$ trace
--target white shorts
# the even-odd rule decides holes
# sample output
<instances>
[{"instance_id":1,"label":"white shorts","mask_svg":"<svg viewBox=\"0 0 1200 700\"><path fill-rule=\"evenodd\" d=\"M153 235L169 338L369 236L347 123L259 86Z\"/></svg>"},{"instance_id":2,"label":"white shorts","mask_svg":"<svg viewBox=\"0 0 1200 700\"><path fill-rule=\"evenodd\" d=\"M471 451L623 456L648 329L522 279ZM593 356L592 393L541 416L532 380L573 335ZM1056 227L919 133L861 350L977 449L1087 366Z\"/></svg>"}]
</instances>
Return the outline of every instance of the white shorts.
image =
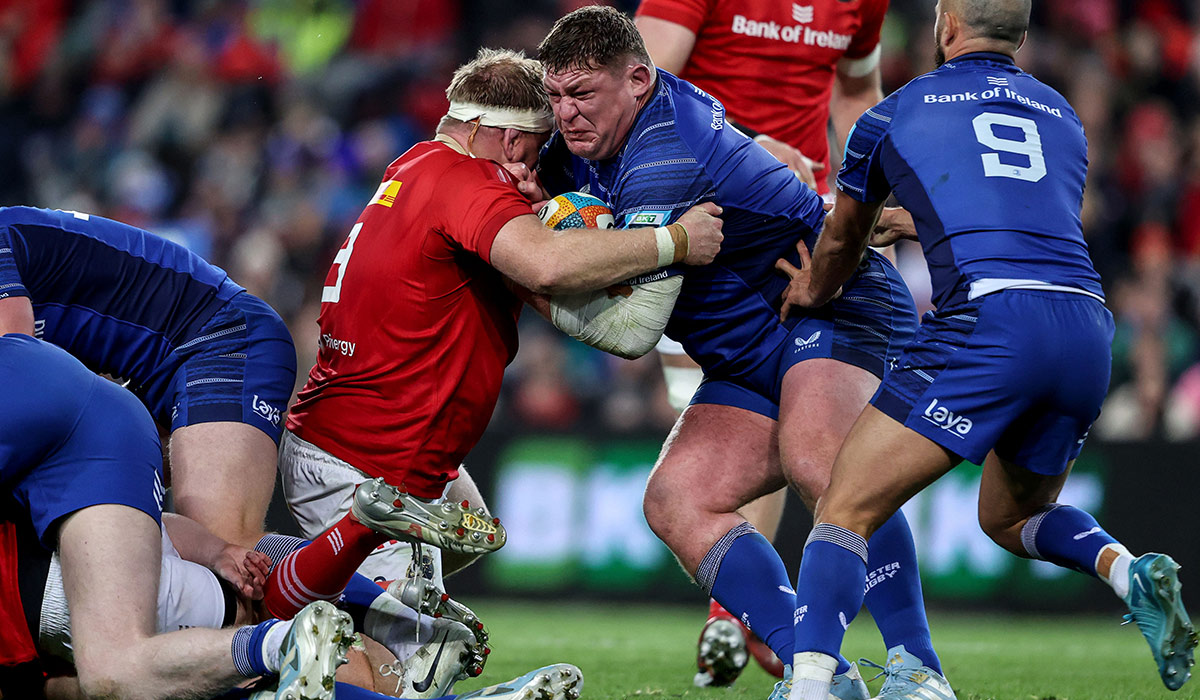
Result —
<instances>
[{"instance_id":1,"label":"white shorts","mask_svg":"<svg viewBox=\"0 0 1200 700\"><path fill-rule=\"evenodd\" d=\"M278 463L285 499L304 538L314 539L345 516L349 511L356 486L372 477L333 455L285 430L281 440ZM424 546L420 571L413 567L412 546L406 542L391 541L382 545L372 552L358 569L358 573L376 581L388 581L420 575L432 580L440 587L444 588L439 548Z\"/></svg>"}]
</instances>

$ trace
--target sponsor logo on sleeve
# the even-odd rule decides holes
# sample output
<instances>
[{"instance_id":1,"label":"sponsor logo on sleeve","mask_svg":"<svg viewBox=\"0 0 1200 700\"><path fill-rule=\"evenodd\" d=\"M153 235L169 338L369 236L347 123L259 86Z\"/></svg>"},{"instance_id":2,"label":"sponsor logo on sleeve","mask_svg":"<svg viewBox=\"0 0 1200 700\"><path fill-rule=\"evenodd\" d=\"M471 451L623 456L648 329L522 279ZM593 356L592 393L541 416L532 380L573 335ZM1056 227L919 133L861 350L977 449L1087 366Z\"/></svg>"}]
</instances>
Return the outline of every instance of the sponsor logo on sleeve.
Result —
<instances>
[{"instance_id":1,"label":"sponsor logo on sleeve","mask_svg":"<svg viewBox=\"0 0 1200 700\"><path fill-rule=\"evenodd\" d=\"M665 211L645 211L634 214L630 219L630 226L658 226L665 223L669 213Z\"/></svg>"},{"instance_id":2,"label":"sponsor logo on sleeve","mask_svg":"<svg viewBox=\"0 0 1200 700\"><path fill-rule=\"evenodd\" d=\"M381 183L375 194L367 206L377 204L382 205L389 208L393 207L397 195L402 183L401 181L388 180Z\"/></svg>"}]
</instances>

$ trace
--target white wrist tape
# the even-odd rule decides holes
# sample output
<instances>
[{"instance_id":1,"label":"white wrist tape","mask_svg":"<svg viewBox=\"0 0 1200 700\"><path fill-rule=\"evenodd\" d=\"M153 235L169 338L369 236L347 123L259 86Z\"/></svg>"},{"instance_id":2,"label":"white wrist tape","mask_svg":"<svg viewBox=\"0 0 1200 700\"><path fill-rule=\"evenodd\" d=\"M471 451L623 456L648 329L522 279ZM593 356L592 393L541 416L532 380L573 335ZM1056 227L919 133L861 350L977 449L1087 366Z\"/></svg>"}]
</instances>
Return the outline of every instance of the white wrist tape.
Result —
<instances>
[{"instance_id":1,"label":"white wrist tape","mask_svg":"<svg viewBox=\"0 0 1200 700\"><path fill-rule=\"evenodd\" d=\"M670 232L666 226L654 228L658 258L658 267L661 268L673 263L675 258L676 248L674 240Z\"/></svg>"},{"instance_id":2,"label":"white wrist tape","mask_svg":"<svg viewBox=\"0 0 1200 700\"><path fill-rule=\"evenodd\" d=\"M633 286L631 295L610 297L606 290L578 294L553 296L550 302L551 321L558 328L574 338L603 351L628 359L635 359L649 352L662 336L683 283L683 276L677 276Z\"/></svg>"}]
</instances>

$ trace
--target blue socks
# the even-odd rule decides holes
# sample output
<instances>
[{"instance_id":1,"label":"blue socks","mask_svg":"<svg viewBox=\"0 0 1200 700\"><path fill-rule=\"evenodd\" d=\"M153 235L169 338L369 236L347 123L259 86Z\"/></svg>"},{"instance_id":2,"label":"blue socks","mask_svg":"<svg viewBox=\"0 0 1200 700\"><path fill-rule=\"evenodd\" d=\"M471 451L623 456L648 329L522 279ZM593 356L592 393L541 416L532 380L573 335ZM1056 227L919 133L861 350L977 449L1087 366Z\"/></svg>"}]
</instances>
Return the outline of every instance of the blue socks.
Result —
<instances>
[{"instance_id":1,"label":"blue socks","mask_svg":"<svg viewBox=\"0 0 1200 700\"><path fill-rule=\"evenodd\" d=\"M373 602L381 595L385 594L386 590L367 577L356 573L347 585L338 604L339 608L343 609L351 615L356 630L363 630L365 626L365 618Z\"/></svg>"},{"instance_id":2,"label":"blue socks","mask_svg":"<svg viewBox=\"0 0 1200 700\"><path fill-rule=\"evenodd\" d=\"M840 659L840 650L846 629L862 607L866 572L867 544L863 537L843 528L823 523L813 528L803 554L795 596L794 633L794 649L801 651L816 651ZM780 656L786 663L792 658Z\"/></svg>"},{"instance_id":3,"label":"blue socks","mask_svg":"<svg viewBox=\"0 0 1200 700\"><path fill-rule=\"evenodd\" d=\"M907 651L921 659L923 663L939 673L944 673L933 647L925 611L916 553L911 531L903 513L899 510L870 537L867 564L865 603L882 635L886 648L904 645Z\"/></svg>"},{"instance_id":4,"label":"blue socks","mask_svg":"<svg viewBox=\"0 0 1200 700\"><path fill-rule=\"evenodd\" d=\"M265 658L266 653L263 647L268 631L281 621L277 619L270 619L257 625L251 626L243 626L236 631L232 641L231 651L234 664L238 672L244 677L252 678L277 672L268 667Z\"/></svg>"},{"instance_id":5,"label":"blue socks","mask_svg":"<svg viewBox=\"0 0 1200 700\"><path fill-rule=\"evenodd\" d=\"M785 567L772 545L746 521L728 531L712 548L701 563L696 576L697 583L727 610L736 616L760 638L785 664L790 663L793 653L792 613L795 607L795 599Z\"/></svg>"},{"instance_id":6,"label":"blue socks","mask_svg":"<svg viewBox=\"0 0 1200 700\"><path fill-rule=\"evenodd\" d=\"M1031 558L1045 560L1061 566L1079 571L1098 578L1095 566L1100 550L1106 546L1119 543L1099 526L1095 518L1086 512L1072 506L1057 504L1049 504L1027 521L1021 532L1022 543Z\"/></svg>"}]
</instances>

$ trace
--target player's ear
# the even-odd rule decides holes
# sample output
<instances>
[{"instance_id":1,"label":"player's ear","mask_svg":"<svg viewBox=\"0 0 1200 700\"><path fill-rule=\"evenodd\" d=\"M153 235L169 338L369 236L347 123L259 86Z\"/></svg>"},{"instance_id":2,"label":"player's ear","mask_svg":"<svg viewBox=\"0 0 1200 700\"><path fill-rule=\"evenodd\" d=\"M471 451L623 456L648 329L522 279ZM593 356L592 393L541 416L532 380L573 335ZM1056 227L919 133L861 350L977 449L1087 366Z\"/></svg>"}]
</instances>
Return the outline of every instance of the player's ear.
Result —
<instances>
[{"instance_id":1,"label":"player's ear","mask_svg":"<svg viewBox=\"0 0 1200 700\"><path fill-rule=\"evenodd\" d=\"M635 98L639 99L645 95L653 88L655 75L654 70L650 67L642 63L637 63L632 66L629 75L629 81L633 91Z\"/></svg>"},{"instance_id":2,"label":"player's ear","mask_svg":"<svg viewBox=\"0 0 1200 700\"><path fill-rule=\"evenodd\" d=\"M1028 37L1028 30L1022 34L1021 38L1017 44L1016 51L1019 51L1026 41Z\"/></svg>"},{"instance_id":3,"label":"player's ear","mask_svg":"<svg viewBox=\"0 0 1200 700\"><path fill-rule=\"evenodd\" d=\"M501 143L502 153L506 161L510 163L521 161L520 155L521 150L520 145L521 133L518 129L512 128L506 128L502 130Z\"/></svg>"}]
</instances>

